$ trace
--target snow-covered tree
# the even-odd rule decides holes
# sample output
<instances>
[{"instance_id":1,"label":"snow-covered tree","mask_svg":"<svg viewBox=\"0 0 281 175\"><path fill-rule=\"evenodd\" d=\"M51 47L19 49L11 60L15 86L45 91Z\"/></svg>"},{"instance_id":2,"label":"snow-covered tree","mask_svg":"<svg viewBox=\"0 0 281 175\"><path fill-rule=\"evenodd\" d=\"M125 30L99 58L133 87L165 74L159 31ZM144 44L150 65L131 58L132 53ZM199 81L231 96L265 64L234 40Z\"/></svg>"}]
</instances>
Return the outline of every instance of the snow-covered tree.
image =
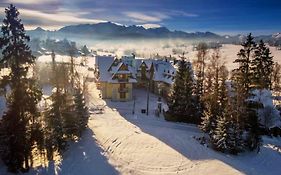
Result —
<instances>
[{"instance_id":1,"label":"snow-covered tree","mask_svg":"<svg viewBox=\"0 0 281 175\"><path fill-rule=\"evenodd\" d=\"M231 137L230 132L231 131L229 118L228 118L227 114L227 110L226 112L222 113L222 115L218 117L217 121L217 125L215 129L213 137L210 139L212 139L214 143L213 143L216 149L223 152L228 151L230 146L229 144L231 143L230 138Z\"/></svg>"}]
</instances>

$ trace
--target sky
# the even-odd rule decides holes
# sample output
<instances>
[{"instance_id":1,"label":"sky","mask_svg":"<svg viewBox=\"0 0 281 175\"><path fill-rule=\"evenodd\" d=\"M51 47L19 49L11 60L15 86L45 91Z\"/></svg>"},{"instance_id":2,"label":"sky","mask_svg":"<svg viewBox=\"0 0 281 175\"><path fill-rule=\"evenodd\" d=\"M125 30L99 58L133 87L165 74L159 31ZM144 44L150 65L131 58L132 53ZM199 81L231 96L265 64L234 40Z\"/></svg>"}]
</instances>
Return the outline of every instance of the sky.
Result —
<instances>
[{"instance_id":1,"label":"sky","mask_svg":"<svg viewBox=\"0 0 281 175\"><path fill-rule=\"evenodd\" d=\"M0 20L3 21L5 7L12 3L18 8L22 19L26 29L33 29L39 26L45 29L51 30L55 30L67 25L104 22L109 21L119 24L126 25L141 25L147 28L164 26L171 30L179 30L188 32L207 31L215 32L219 34L227 34L231 35L238 34L245 34L251 32L258 35L265 34L269 34L281 32L281 0L0 0Z\"/></svg>"}]
</instances>

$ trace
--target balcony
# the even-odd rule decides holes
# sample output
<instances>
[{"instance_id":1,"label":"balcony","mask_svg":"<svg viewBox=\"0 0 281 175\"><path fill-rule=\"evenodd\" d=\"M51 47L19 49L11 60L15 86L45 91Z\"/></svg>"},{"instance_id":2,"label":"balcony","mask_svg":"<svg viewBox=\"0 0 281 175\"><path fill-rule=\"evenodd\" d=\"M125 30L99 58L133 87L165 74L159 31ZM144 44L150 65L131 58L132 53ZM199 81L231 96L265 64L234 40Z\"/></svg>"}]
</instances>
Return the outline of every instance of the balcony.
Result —
<instances>
[{"instance_id":1,"label":"balcony","mask_svg":"<svg viewBox=\"0 0 281 175\"><path fill-rule=\"evenodd\" d=\"M118 88L118 92L123 93L128 93L129 92L129 88Z\"/></svg>"}]
</instances>

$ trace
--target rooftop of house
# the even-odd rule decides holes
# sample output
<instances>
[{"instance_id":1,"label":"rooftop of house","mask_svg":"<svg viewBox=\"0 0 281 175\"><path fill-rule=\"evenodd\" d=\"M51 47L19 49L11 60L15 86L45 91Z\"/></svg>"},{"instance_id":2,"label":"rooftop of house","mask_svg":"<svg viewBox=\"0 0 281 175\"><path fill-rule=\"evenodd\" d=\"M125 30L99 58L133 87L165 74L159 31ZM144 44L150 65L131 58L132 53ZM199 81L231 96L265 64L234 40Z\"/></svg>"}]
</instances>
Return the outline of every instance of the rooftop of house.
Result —
<instances>
[{"instance_id":1,"label":"rooftop of house","mask_svg":"<svg viewBox=\"0 0 281 175\"><path fill-rule=\"evenodd\" d=\"M115 58L111 56L96 56L96 61L98 69L99 69L100 75L99 81L104 82L109 82L113 83L118 81L114 79L114 76L118 74L129 74L130 76L129 82L136 82L136 78L138 74L141 70L141 66L143 63L146 67L147 75L148 78L149 76L149 71L153 68L154 73L153 76L153 80L156 81L164 82L170 84L172 84L176 73L176 69L174 64L173 62L166 59L165 60L161 59L149 59L141 58L133 56L124 56L120 59Z\"/></svg>"}]
</instances>

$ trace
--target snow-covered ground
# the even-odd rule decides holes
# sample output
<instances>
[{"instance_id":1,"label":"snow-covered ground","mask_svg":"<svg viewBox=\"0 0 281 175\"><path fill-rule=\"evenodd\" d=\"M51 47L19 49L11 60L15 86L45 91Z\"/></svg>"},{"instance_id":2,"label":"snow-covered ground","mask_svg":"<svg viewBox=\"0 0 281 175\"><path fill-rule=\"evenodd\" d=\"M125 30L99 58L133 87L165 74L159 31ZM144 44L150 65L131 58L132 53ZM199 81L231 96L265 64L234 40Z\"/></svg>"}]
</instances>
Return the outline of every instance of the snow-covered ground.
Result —
<instances>
[{"instance_id":1,"label":"snow-covered ground","mask_svg":"<svg viewBox=\"0 0 281 175\"><path fill-rule=\"evenodd\" d=\"M150 42L145 41L125 42L117 42L113 43L101 42L91 47L93 50L100 49L104 51L109 51L112 53L98 51L97 53L101 55L115 54L119 57L125 54L126 55L133 53L135 53L140 56L145 58L154 57L158 54L161 56L165 56L169 57L170 55L174 57L179 57L184 51L186 58L192 60L196 59L196 51L193 49L192 42L188 43L187 41L183 40L170 40L166 41L160 40L156 40L154 41L148 41ZM237 58L237 54L242 47L239 45L228 44L224 44L221 48L221 53L228 68L230 71L238 66L232 62ZM278 50L274 47L270 47L270 51L272 52L272 56L274 56L274 61L281 63L281 50ZM175 49L178 52L174 53Z\"/></svg>"},{"instance_id":2,"label":"snow-covered ground","mask_svg":"<svg viewBox=\"0 0 281 175\"><path fill-rule=\"evenodd\" d=\"M186 124L165 122L162 117L158 118L154 115L152 106L148 116L140 113L141 109L146 108L146 92L142 90L135 90L136 99L136 106L135 115L132 114L133 102L113 102L106 100L107 107L104 114L96 115L92 116L89 124L96 136L97 141L105 151L110 163L122 174L215 174L244 174L263 175L269 173L279 175L281 170L279 163L281 160L281 139L264 137L264 143L259 154L253 153L244 153L238 156L223 154L215 151L200 144L192 137L204 135L196 126ZM152 94L150 96L150 105L156 106L157 97Z\"/></svg>"},{"instance_id":3,"label":"snow-covered ground","mask_svg":"<svg viewBox=\"0 0 281 175\"><path fill-rule=\"evenodd\" d=\"M65 153L63 161L55 167L53 166L46 168L39 167L30 171L27 175L54 175L52 174L64 175L89 174L94 175L129 174L154 175L192 174L220 175L230 174L228 175L243 174L262 175L266 174L279 175L281 171L280 163L281 161L281 138L275 138L263 137L264 142L262 147L260 153L245 153L235 156L216 152L209 148L200 144L194 137L200 136L204 135L196 126L187 124L166 122L161 115L159 118L154 115L154 111L157 105L157 96L150 94L149 116L141 113L141 109L146 109L146 90L133 90L136 98L135 105L135 115L132 114L134 101L126 102L113 102L109 100L103 100L98 98L99 93L93 81L89 85L90 94L89 101L90 109L97 105L101 106L106 105L103 114L92 114L89 121L89 127L79 142L70 144L69 150ZM0 161L0 175L6 175L6 168ZM48 95L51 89L46 87L44 91ZM40 57L45 61L49 57Z\"/></svg>"}]
</instances>

